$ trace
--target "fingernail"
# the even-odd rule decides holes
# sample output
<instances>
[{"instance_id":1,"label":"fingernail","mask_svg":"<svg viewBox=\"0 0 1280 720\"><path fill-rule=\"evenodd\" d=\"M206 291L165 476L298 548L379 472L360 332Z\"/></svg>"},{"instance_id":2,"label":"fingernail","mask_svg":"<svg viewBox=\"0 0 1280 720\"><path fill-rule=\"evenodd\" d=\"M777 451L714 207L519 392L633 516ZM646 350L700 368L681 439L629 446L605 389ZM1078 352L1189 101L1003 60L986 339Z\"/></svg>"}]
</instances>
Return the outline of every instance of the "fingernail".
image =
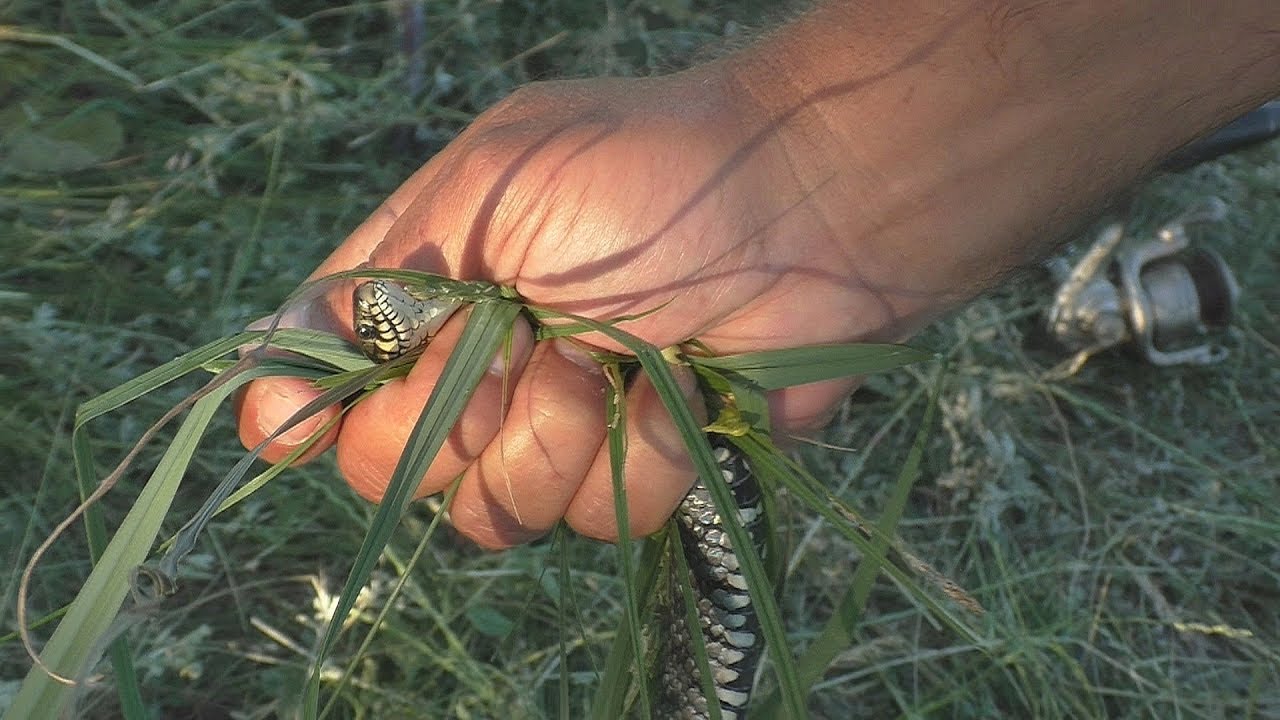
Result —
<instances>
[{"instance_id":1,"label":"fingernail","mask_svg":"<svg viewBox=\"0 0 1280 720\"><path fill-rule=\"evenodd\" d=\"M279 316L279 322L276 328L302 328L311 327L312 317L314 313L315 301L305 301L286 308ZM258 319L246 325L246 330L267 330L277 315L271 314Z\"/></svg>"},{"instance_id":2,"label":"fingernail","mask_svg":"<svg viewBox=\"0 0 1280 720\"><path fill-rule=\"evenodd\" d=\"M489 373L500 376L522 369L529 356L532 344L532 332L527 323L522 319L517 319L513 328L513 335L511 340L509 354L506 346L500 348L488 368Z\"/></svg>"},{"instance_id":3,"label":"fingernail","mask_svg":"<svg viewBox=\"0 0 1280 720\"><path fill-rule=\"evenodd\" d=\"M314 301L308 301L296 305L287 309L279 315L279 321L276 325L276 329L311 327L313 316ZM270 329L277 315L271 314L253 321L246 326L247 331L265 331ZM260 339L250 344L243 345L238 349L241 356L254 351L261 351L263 347ZM283 351L273 348L268 348L267 352L274 354L283 354Z\"/></svg>"}]
</instances>

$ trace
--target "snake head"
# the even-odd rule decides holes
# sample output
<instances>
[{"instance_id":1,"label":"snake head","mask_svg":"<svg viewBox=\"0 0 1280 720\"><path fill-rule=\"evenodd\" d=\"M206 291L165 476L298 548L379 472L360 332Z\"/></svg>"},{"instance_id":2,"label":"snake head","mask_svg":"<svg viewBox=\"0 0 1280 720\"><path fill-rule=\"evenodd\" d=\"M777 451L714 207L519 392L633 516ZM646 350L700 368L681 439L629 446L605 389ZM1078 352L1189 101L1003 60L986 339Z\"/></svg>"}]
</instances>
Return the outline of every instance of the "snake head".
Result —
<instances>
[{"instance_id":1,"label":"snake head","mask_svg":"<svg viewBox=\"0 0 1280 720\"><path fill-rule=\"evenodd\" d=\"M461 304L455 300L444 300L414 293L402 285L387 280L372 280L360 284L353 293L353 327L360 348L365 355L375 362L386 362L426 344Z\"/></svg>"}]
</instances>

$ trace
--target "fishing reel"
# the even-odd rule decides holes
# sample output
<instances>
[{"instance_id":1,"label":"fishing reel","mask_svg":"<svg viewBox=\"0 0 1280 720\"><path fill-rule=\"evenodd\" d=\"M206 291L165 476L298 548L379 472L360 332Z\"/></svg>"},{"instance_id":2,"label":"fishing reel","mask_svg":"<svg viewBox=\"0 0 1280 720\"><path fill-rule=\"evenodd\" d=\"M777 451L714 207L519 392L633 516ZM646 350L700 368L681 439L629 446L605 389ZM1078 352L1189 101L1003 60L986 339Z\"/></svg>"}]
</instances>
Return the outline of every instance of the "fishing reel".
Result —
<instances>
[{"instance_id":1,"label":"fishing reel","mask_svg":"<svg viewBox=\"0 0 1280 720\"><path fill-rule=\"evenodd\" d=\"M1212 334L1226 328L1232 318L1240 290L1232 272L1219 255L1206 248L1192 248L1185 229L1190 223L1222 220L1226 206L1215 198L1209 206L1161 227L1152 238L1141 240L1125 237L1124 223L1108 225L1073 266L1063 257L1050 262L1050 269L1060 283L1048 319L1049 330L1058 341L1076 354L1063 368L1066 375L1074 374L1094 353L1121 345L1129 345L1149 362L1159 366L1220 363L1229 352L1212 341Z\"/></svg>"}]
</instances>

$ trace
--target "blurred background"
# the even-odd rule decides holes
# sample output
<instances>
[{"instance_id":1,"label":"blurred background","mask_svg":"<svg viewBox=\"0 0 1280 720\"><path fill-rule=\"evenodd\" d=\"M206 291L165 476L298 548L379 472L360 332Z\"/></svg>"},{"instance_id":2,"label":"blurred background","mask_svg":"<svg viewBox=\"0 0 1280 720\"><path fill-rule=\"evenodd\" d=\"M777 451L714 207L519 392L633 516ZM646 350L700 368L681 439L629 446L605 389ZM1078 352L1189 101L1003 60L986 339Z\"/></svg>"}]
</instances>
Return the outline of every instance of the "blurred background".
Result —
<instances>
[{"instance_id":1,"label":"blurred background","mask_svg":"<svg viewBox=\"0 0 1280 720\"><path fill-rule=\"evenodd\" d=\"M342 4L258 1L149 3L0 1L0 609L0 710L29 666L13 631L16 586L24 559L77 502L68 437L77 404L270 311L392 189L492 103L525 82L549 78L663 73L721 53L785 19L796 8L773 2L463 0ZM1057 282L1037 268L931 328L913 342L950 359L939 380L927 366L872 378L845 406L820 445L802 447L803 462L854 507L874 519L882 506L932 390L938 392L940 417L900 531L907 547L973 594L987 609L984 644L965 642L934 623L886 580L873 593L858 644L840 657L810 699L814 717L1280 718L1280 186L1280 143L1272 142L1154 179L1116 204L1138 240L1212 197L1222 201L1222 218L1188 227L1189 238L1220 253L1243 289L1233 321L1215 339L1229 354L1217 365L1160 368L1122 350L1099 353L1072 375L1059 372L1069 356L1044 327ZM358 669L335 703L333 717L583 717L622 610L612 548L581 540L568 543L572 572L562 577L550 542L492 555L449 537L433 544L372 647L357 656L358 632L350 633L330 663ZM155 717L266 718L292 712L330 595L338 591L371 513L324 460L282 476L216 523L194 558L182 593L131 635L144 695ZM852 546L799 511L788 516L788 574L781 607L797 650L821 628L857 565ZM94 423L92 447L105 473L154 419L196 385L169 387ZM32 613L37 619L69 602L88 571L82 535L72 533L45 559L33 586ZM197 458L167 530L177 529L241 452L228 412ZM430 515L421 507L408 516L355 623L367 625ZM161 448L155 447L103 505L110 524L122 518ZM118 704L109 686L89 691L80 705L88 717L114 717ZM569 645L569 700L561 700L560 642ZM571 583L577 606L561 614L559 584Z\"/></svg>"}]
</instances>

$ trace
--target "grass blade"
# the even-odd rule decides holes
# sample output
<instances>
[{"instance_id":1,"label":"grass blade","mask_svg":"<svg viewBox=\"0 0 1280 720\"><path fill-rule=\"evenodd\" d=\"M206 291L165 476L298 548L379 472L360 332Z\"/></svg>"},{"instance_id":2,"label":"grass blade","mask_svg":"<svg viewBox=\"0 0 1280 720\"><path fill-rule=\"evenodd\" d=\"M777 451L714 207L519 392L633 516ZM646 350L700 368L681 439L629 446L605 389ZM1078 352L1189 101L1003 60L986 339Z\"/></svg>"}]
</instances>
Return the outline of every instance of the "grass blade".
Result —
<instances>
[{"instance_id":1,"label":"grass blade","mask_svg":"<svg viewBox=\"0 0 1280 720\"><path fill-rule=\"evenodd\" d=\"M820 634L805 651L797 662L797 670L800 681L805 687L812 687L822 676L825 670L841 651L851 646L855 640L857 625L876 579L885 563L890 538L894 537L911 489L919 477L920 465L936 412L939 389L941 385L940 377L935 377L934 388L909 453L900 470L893 492L886 505L878 524L879 534L871 539L871 553L864 553L842 599ZM778 700L775 694L760 702L752 714L764 718L773 716L777 711Z\"/></svg>"},{"instance_id":2,"label":"grass blade","mask_svg":"<svg viewBox=\"0 0 1280 720\"><path fill-rule=\"evenodd\" d=\"M881 570L935 617L969 642L981 645L983 638L920 585L911 573L921 574L928 578L948 596L975 615L982 614L982 608L965 593L900 546L895 538L883 535L878 528L863 521L839 499L830 494L824 486L801 468L786 460L767 438L753 433L734 440L735 444L746 453L756 472L785 488L802 503L829 523L865 555L874 553L873 539L883 539L900 559L882 565ZM908 566L910 573L899 566L899 562Z\"/></svg>"},{"instance_id":3,"label":"grass blade","mask_svg":"<svg viewBox=\"0 0 1280 720\"><path fill-rule=\"evenodd\" d=\"M256 331L248 331L228 338L224 338L187 353L120 386L87 401L78 408L72 435L73 461L82 503L93 493L97 475L87 434L83 431L88 422L105 413L120 407L174 380L211 363L234 349L262 339L267 333ZM327 360L336 367L349 367L351 355L355 354L342 339L328 334L299 330L283 330L271 336L275 346L290 350L310 352ZM116 675L117 692L121 701L121 710L126 718L139 718L145 714L127 639L121 636L111 643L110 656ZM85 509L84 520L91 559L96 565L107 548L106 528L99 507L92 505Z\"/></svg>"},{"instance_id":4,"label":"grass blade","mask_svg":"<svg viewBox=\"0 0 1280 720\"><path fill-rule=\"evenodd\" d=\"M624 610L626 627L637 669L635 676L643 718L653 718L648 685L648 674L643 666L644 653L638 595L636 584L625 482L626 433L624 384L621 369L615 362L603 366L611 387L606 394L606 411L610 465L614 505L619 538L616 546L624 594Z\"/></svg>"},{"instance_id":5,"label":"grass blade","mask_svg":"<svg viewBox=\"0 0 1280 720\"><path fill-rule=\"evenodd\" d=\"M88 400L77 409L75 424L77 429L93 419L127 404L242 347L254 346L270 335L271 347L308 355L324 361L341 370L355 370L368 367L370 362L351 348L345 340L331 334L295 329L280 329L272 333L260 330L243 332L214 341L184 354L125 383Z\"/></svg>"},{"instance_id":6,"label":"grass blade","mask_svg":"<svg viewBox=\"0 0 1280 720\"><path fill-rule=\"evenodd\" d=\"M521 309L517 304L500 301L476 303L455 349L448 360L418 422L411 433L386 492L352 567L324 636L320 640L304 693L305 717L316 718L319 702L320 667L341 630L344 619L353 606L360 590L368 580L401 515L412 499L414 491L509 332Z\"/></svg>"},{"instance_id":7,"label":"grass blade","mask_svg":"<svg viewBox=\"0 0 1280 720\"><path fill-rule=\"evenodd\" d=\"M449 298L470 304L481 304L494 300L517 300L518 296L512 288L481 280L467 281L416 270L388 268L361 268L334 273L303 284L284 301L283 306L287 307L319 292L339 280L358 279L380 279L396 281L410 291L435 298Z\"/></svg>"},{"instance_id":8,"label":"grass blade","mask_svg":"<svg viewBox=\"0 0 1280 720\"><path fill-rule=\"evenodd\" d=\"M134 664L132 648L128 638L122 635L112 642L109 649L109 658L116 676L117 695L121 702L121 713L127 718L140 718L139 712L143 711L141 693ZM73 462L81 503L86 502L95 491L94 483L98 475L93 460L92 450L87 433L82 432L83 424L73 427L72 438ZM89 548L91 562L96 565L101 559L108 545L106 525L100 508L95 504L86 508L83 521Z\"/></svg>"},{"instance_id":9,"label":"grass blade","mask_svg":"<svg viewBox=\"0 0 1280 720\"><path fill-rule=\"evenodd\" d=\"M227 472L203 505L178 531L164 556L151 570L154 578L163 587L176 584L180 564L195 547L205 527L229 499L262 451L275 439L316 413L352 395L380 376L394 372L394 368L371 367L348 378L345 383L326 390L296 411L266 438L245 455ZM296 367L278 363L273 365L292 369L298 376L316 379L315 371L308 367ZM323 432L313 433L312 442L323 436Z\"/></svg>"},{"instance_id":10,"label":"grass blade","mask_svg":"<svg viewBox=\"0 0 1280 720\"><path fill-rule=\"evenodd\" d=\"M735 501L728 486L721 481L718 464L715 460L706 437L694 418L669 368L655 352L656 357L640 356L654 386L675 421L701 479L712 497L741 564L741 571L747 581L749 592L756 609L769 654L774 663L788 717L801 718L806 716L801 691L776 600L760 557L749 536L737 518Z\"/></svg>"},{"instance_id":11,"label":"grass blade","mask_svg":"<svg viewBox=\"0 0 1280 720\"><path fill-rule=\"evenodd\" d=\"M673 583L680 596L679 603L684 612L684 618L696 667L698 671L703 696L708 699L707 709L710 720L722 720L721 704L717 699L716 686L708 658L706 644L699 618L699 607L693 592L694 582L683 547L683 538L676 524L676 520L668 521L665 544L667 561ZM667 597L666 601L675 603L675 598ZM669 591L660 591L669 596Z\"/></svg>"},{"instance_id":12,"label":"grass blade","mask_svg":"<svg viewBox=\"0 0 1280 720\"><path fill-rule=\"evenodd\" d=\"M357 649L352 654L352 659L335 684L333 692L325 706L319 713L318 718L322 720L335 708L339 694L356 674L359 665L379 632L385 625L389 616L403 592L410 576L409 571L417 566L444 519L446 513L450 506L461 482L454 482L445 492L440 511L434 513L431 521L419 540L412 554L403 568L397 581L391 589Z\"/></svg>"},{"instance_id":13,"label":"grass blade","mask_svg":"<svg viewBox=\"0 0 1280 720\"><path fill-rule=\"evenodd\" d=\"M652 345L611 325L579 316L542 309L538 313L545 317L562 317L581 324L592 331L600 333L621 344L635 355L674 422L690 455L698 475L706 486L723 520L724 528L738 554L742 572L747 581L749 592L756 609L769 654L773 662L788 716L799 719L805 716L803 695L796 677L794 659L789 650L778 606L760 557L747 532L738 521L732 491L722 482L719 468L704 432L696 420L662 352Z\"/></svg>"},{"instance_id":14,"label":"grass blade","mask_svg":"<svg viewBox=\"0 0 1280 720\"><path fill-rule=\"evenodd\" d=\"M557 623L560 629L557 648L559 664L557 689L558 693L557 698L558 716L563 720L570 720L570 683L569 654L564 630L568 623L569 609L572 602L570 586L570 564L565 527L562 522L556 527L552 541L557 550L558 576ZM584 636L586 631L585 626L580 623Z\"/></svg>"},{"instance_id":15,"label":"grass blade","mask_svg":"<svg viewBox=\"0 0 1280 720\"><path fill-rule=\"evenodd\" d=\"M691 364L736 373L767 390L773 390L791 386L878 372L932 359L934 354L903 345L866 343L817 345L723 356L707 356L689 355L685 357Z\"/></svg>"},{"instance_id":16,"label":"grass blade","mask_svg":"<svg viewBox=\"0 0 1280 720\"><path fill-rule=\"evenodd\" d=\"M237 387L252 379L280 372L275 368L254 368L226 383L195 403L137 499L41 653L42 659L49 667L66 676L77 677L94 666L103 647L101 642L111 628L130 586L132 571L146 559L190 460L217 408ZM55 681L38 666L34 666L28 673L4 718L28 720L61 717L78 689ZM128 394L107 393L112 397L87 409L83 405L78 415L82 424L92 418L101 406L112 404ZM77 448L88 447L82 441Z\"/></svg>"},{"instance_id":17,"label":"grass blade","mask_svg":"<svg viewBox=\"0 0 1280 720\"><path fill-rule=\"evenodd\" d=\"M630 673L637 660L634 656L634 647L629 624L623 624L616 635L605 663L603 678L593 701L591 718L619 718L625 716L627 694L630 688ZM642 598L650 596L654 590L662 563L664 543L649 537L643 544L639 559L636 585Z\"/></svg>"},{"instance_id":18,"label":"grass blade","mask_svg":"<svg viewBox=\"0 0 1280 720\"><path fill-rule=\"evenodd\" d=\"M224 356L242 346L254 343L265 334L260 331L249 331L215 341L182 355L119 386L101 394L83 403L77 410L75 423L78 428L95 418L120 407L201 367L206 363Z\"/></svg>"}]
</instances>

